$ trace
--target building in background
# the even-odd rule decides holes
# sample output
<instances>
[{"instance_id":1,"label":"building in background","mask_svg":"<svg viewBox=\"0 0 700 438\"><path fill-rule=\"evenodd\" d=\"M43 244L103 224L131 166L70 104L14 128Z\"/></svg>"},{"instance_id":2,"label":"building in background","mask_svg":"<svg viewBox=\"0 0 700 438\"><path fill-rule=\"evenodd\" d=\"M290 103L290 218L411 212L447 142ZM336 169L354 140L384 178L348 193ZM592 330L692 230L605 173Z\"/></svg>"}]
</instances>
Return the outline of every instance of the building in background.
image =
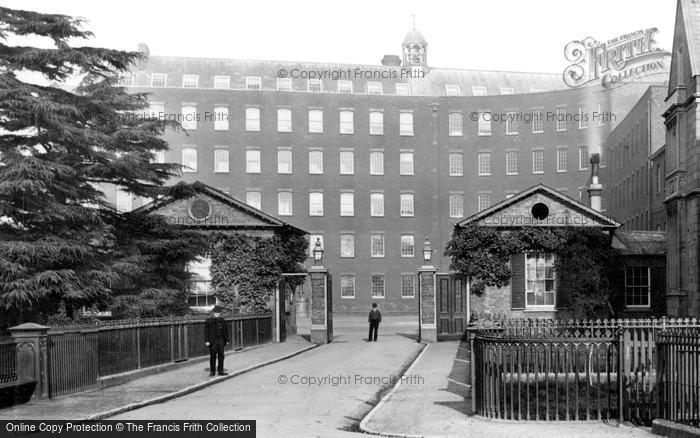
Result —
<instances>
[{"instance_id":1,"label":"building in background","mask_svg":"<svg viewBox=\"0 0 700 438\"><path fill-rule=\"evenodd\" d=\"M335 312L364 312L372 302L379 301L386 313L415 313L417 309L417 270L423 263L420 249L427 237L433 244L438 277L450 277L450 262L442 253L456 223L535 184L544 184L577 201L587 203L590 153L598 152L612 131L625 119L625 129L652 120L644 101L652 102L659 92L647 83L630 84L610 90L593 87L567 88L558 74L465 70L430 67L427 62L428 43L415 29L405 36L401 56L385 55L381 65L358 65L152 56L121 81L133 91L150 93L150 114L180 120L187 133L167 132L166 137L172 149L158 159L183 164L182 180L199 180L295 226L309 231L311 244L320 238L325 249L324 262L332 274ZM651 146L637 147L624 172L634 172L648 160ZM119 192L110 193L119 209L135 209L144 202ZM634 222L634 214L623 212L631 230L642 226L653 214ZM610 166L611 154L603 148L602 170ZM603 178L605 205L610 205L609 183ZM657 145L655 135L644 141ZM611 181L623 173L610 173Z\"/></svg>"},{"instance_id":2,"label":"building in background","mask_svg":"<svg viewBox=\"0 0 700 438\"><path fill-rule=\"evenodd\" d=\"M700 266L698 256L700 231L698 227L700 216L699 206L700 190L700 133L697 126L700 119L697 96L700 71L700 4L691 0L678 0L672 58L666 101L667 108L663 114L666 134L666 146L662 157L655 157L659 162L664 161L664 203L666 207L667 254L667 291L668 313L673 316L700 316L700 293L698 281Z\"/></svg>"}]
</instances>

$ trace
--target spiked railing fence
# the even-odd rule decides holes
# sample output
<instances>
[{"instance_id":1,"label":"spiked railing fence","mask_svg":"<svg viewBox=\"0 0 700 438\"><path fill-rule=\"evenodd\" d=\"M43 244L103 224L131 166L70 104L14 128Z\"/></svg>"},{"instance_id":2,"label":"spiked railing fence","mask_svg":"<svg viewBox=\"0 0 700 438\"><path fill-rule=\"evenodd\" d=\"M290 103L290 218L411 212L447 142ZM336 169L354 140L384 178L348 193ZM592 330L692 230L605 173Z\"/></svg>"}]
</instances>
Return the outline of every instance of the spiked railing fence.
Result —
<instances>
[{"instance_id":1,"label":"spiked railing fence","mask_svg":"<svg viewBox=\"0 0 700 438\"><path fill-rule=\"evenodd\" d=\"M658 392L658 417L676 422L690 425L696 427L700 426L700 330L696 328L690 329L681 329L677 328L664 331L659 334L657 340L657 352L658 374L657 384Z\"/></svg>"},{"instance_id":2,"label":"spiked railing fence","mask_svg":"<svg viewBox=\"0 0 700 438\"><path fill-rule=\"evenodd\" d=\"M101 322L95 325L52 326L48 332L47 349L49 396L56 397L96 388L99 384L99 378L157 365L182 361L209 353L204 343L204 318L183 317L127 320ZM231 339L227 349L234 349L272 342L272 315L255 315L227 317Z\"/></svg>"},{"instance_id":3,"label":"spiked railing fence","mask_svg":"<svg viewBox=\"0 0 700 438\"><path fill-rule=\"evenodd\" d=\"M481 320L472 330L473 374L473 408L477 414L497 418L522 420L617 419L648 425L659 413L657 338L665 330L688 330L700 327L696 319L660 319L579 320L575 321L553 320Z\"/></svg>"}]
</instances>

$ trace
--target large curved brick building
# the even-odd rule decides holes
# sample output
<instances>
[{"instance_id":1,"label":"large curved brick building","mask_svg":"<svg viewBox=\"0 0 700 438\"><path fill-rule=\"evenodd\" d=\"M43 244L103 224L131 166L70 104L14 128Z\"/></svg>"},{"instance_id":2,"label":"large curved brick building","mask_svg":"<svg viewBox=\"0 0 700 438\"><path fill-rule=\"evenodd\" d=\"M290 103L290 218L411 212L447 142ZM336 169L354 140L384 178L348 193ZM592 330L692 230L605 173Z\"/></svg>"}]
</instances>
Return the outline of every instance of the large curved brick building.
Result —
<instances>
[{"instance_id":1,"label":"large curved brick building","mask_svg":"<svg viewBox=\"0 0 700 438\"><path fill-rule=\"evenodd\" d=\"M539 182L577 200L586 201L589 153L601 152L603 170L607 167L608 155L602 144L649 88L649 83L628 85L609 90L594 87L566 88L560 74L505 72L433 68L427 63L428 44L416 30L408 33L402 46L402 57L386 55L380 65L349 65L270 61L253 61L152 56L123 82L134 91L151 93L151 113L180 118L188 133L167 133L171 149L162 159L188 166L181 179L202 181L311 233L312 243L321 238L325 250L324 261L332 275L335 312L364 312L372 302L380 301L383 312L417 312L417 272L423 262L421 252L426 237L437 250L434 259L439 275L449 275L449 260L441 254L456 222ZM117 204L121 209L136 208L140 202L117 192Z\"/></svg>"}]
</instances>

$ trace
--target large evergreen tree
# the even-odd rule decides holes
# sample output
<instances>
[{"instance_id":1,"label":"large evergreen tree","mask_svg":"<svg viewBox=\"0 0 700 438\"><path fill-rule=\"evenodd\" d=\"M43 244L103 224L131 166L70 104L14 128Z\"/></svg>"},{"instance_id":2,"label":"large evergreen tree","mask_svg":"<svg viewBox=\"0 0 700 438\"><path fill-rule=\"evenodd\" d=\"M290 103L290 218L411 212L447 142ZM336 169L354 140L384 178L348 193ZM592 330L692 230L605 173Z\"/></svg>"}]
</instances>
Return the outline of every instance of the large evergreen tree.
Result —
<instances>
[{"instance_id":1,"label":"large evergreen tree","mask_svg":"<svg viewBox=\"0 0 700 438\"><path fill-rule=\"evenodd\" d=\"M68 16L0 8L0 223L0 309L4 309L4 321L42 320L59 308L71 309L110 300L110 285L119 280L121 273L146 273L151 284L131 281L153 299L162 285L165 294L178 288L178 280L155 265L183 263L201 249L202 239L195 234L168 228L164 221L146 220L133 213L119 214L105 199L101 190L107 185L114 185L133 195L154 198L165 195L188 196L188 188L182 184L172 188L164 187L165 182L179 171L178 165L154 163L155 154L168 148L162 137L164 130L175 126L163 121L131 116L143 112L148 104L146 94L130 94L117 84L118 76L142 60L142 54L94 47L70 47L70 42L91 37L91 33L82 29L82 21ZM50 40L51 46L21 45L25 41ZM168 252L177 247L189 247L191 251ZM72 81L79 85L71 88L65 84ZM129 230L136 231L137 236L129 237ZM158 284L164 276L168 281Z\"/></svg>"}]
</instances>

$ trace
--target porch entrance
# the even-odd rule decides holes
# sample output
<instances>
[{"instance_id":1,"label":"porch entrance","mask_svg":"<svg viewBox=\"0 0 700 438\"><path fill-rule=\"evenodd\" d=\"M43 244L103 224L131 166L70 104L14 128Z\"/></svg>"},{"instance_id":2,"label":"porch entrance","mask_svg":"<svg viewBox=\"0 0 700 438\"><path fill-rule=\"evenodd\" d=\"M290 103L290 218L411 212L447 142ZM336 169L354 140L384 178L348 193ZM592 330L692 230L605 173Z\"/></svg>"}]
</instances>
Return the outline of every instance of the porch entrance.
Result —
<instances>
[{"instance_id":1,"label":"porch entrance","mask_svg":"<svg viewBox=\"0 0 700 438\"><path fill-rule=\"evenodd\" d=\"M467 300L468 298L466 280L463 276L444 274L438 274L436 278L437 286L437 340L457 340L462 339L468 326L469 316Z\"/></svg>"}]
</instances>

